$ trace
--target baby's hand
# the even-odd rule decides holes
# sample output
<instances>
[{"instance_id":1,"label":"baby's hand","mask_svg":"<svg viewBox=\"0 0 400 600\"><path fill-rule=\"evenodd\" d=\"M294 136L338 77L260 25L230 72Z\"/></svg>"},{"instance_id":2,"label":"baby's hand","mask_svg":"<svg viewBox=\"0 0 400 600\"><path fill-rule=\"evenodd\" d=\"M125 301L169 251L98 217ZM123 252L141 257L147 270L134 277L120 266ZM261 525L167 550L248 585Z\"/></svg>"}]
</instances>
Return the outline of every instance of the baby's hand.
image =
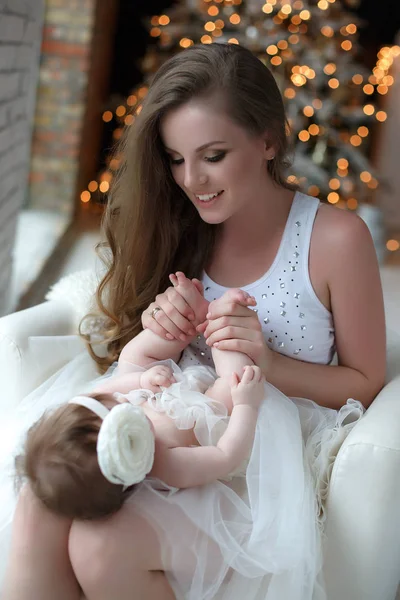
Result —
<instances>
[{"instance_id":1,"label":"baby's hand","mask_svg":"<svg viewBox=\"0 0 400 600\"><path fill-rule=\"evenodd\" d=\"M165 387L169 387L175 380L172 370L168 367L163 365L157 365L146 370L148 371L143 372L140 378L140 385L142 388L149 389L155 393L160 392L160 386Z\"/></svg>"},{"instance_id":2,"label":"baby's hand","mask_svg":"<svg viewBox=\"0 0 400 600\"><path fill-rule=\"evenodd\" d=\"M191 308L195 316L193 323L195 326L204 321L208 310L209 302L203 297L203 287L200 281L197 279L190 280L181 272L177 272L169 276L171 282L176 290L184 299Z\"/></svg>"},{"instance_id":3,"label":"baby's hand","mask_svg":"<svg viewBox=\"0 0 400 600\"><path fill-rule=\"evenodd\" d=\"M260 368L254 365L244 367L244 371L241 378L234 372L232 376L231 391L233 406L242 405L248 405L257 409L259 408L264 397L264 385L265 379Z\"/></svg>"}]
</instances>

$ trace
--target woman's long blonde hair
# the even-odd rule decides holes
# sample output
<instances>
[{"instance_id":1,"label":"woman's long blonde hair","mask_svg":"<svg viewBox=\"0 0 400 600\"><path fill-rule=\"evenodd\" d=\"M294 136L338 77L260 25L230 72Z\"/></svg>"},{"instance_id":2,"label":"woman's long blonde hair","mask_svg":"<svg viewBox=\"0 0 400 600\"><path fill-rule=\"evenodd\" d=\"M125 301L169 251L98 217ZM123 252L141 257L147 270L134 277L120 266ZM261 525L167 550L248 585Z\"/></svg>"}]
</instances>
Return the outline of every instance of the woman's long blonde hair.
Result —
<instances>
[{"instance_id":1,"label":"woman's long blonde hair","mask_svg":"<svg viewBox=\"0 0 400 600\"><path fill-rule=\"evenodd\" d=\"M97 301L101 310L107 317L106 339L108 346L107 358L94 357L103 368L116 360L123 346L141 331L141 314L156 297L168 287L170 273L182 270L189 278L200 277L212 254L219 226L205 223L180 187L174 181L160 135L160 121L167 112L182 105L195 97L209 97L215 94L222 95L227 113L232 120L254 135L268 134L270 143L275 148L275 159L268 162L268 169L272 178L278 185L289 188L284 175L288 147L287 126L281 94L271 73L250 51L236 44L215 44L194 46L174 56L162 65L154 78L134 124L127 129L117 152L122 160L103 219L103 228L107 241L101 246L107 251L102 255L108 269L97 290Z\"/></svg>"}]
</instances>

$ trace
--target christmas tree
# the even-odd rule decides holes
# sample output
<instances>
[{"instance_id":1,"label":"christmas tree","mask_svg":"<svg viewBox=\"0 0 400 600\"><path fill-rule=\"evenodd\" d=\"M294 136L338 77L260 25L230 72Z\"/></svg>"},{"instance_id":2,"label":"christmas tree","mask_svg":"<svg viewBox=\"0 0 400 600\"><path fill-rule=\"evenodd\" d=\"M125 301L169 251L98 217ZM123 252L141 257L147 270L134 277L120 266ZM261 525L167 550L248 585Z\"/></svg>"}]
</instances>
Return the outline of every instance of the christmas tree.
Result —
<instances>
[{"instance_id":1,"label":"christmas tree","mask_svg":"<svg viewBox=\"0 0 400 600\"><path fill-rule=\"evenodd\" d=\"M355 4L354 0L343 2L339 0L230 0L186 0L179 3L166 14L151 17L149 28L150 37L158 43L150 46L142 65L146 80L114 109L120 125L114 130L114 141L120 138L123 127L132 124L154 73L169 56L196 43L206 44L224 42L241 44L248 48L272 70L284 98L294 147L292 166L287 175L289 180L297 182L304 192L342 207L355 210L359 203L370 202L380 182L369 159L372 132L376 125L386 119L386 113L380 109L381 98L394 81L389 72L393 59L400 51L397 46L381 48L377 63L372 71L359 60L360 50L357 43L358 29L357 19L347 8ZM119 164L119 156L110 156L108 167L100 176L100 192L105 193ZM104 114L104 119L113 117L113 110Z\"/></svg>"}]
</instances>

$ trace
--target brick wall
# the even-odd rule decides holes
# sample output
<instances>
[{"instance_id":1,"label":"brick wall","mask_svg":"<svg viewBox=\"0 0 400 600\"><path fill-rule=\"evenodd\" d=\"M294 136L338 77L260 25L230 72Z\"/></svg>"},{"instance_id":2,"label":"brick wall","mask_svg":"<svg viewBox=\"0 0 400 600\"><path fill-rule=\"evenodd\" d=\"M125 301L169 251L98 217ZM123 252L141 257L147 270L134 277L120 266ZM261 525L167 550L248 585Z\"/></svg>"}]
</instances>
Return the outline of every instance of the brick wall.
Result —
<instances>
[{"instance_id":1,"label":"brick wall","mask_svg":"<svg viewBox=\"0 0 400 600\"><path fill-rule=\"evenodd\" d=\"M12 263L12 250L14 241L17 215L24 202L26 195L32 125L36 93L44 8L44 0L0 0L0 183L0 315L7 312L10 302L10 283Z\"/></svg>"},{"instance_id":2,"label":"brick wall","mask_svg":"<svg viewBox=\"0 0 400 600\"><path fill-rule=\"evenodd\" d=\"M55 211L71 217L74 210L75 191L83 122L84 118L95 14L96 0L47 0L43 36L40 73L32 148L29 207L35 209Z\"/></svg>"}]
</instances>

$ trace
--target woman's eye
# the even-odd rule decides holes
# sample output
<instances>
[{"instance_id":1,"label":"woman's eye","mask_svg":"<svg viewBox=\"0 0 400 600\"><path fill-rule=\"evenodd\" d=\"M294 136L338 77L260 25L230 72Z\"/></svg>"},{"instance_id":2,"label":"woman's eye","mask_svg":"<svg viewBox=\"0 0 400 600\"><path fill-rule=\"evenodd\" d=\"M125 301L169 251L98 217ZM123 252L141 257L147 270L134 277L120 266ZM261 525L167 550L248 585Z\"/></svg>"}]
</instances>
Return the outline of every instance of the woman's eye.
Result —
<instances>
[{"instance_id":1,"label":"woman's eye","mask_svg":"<svg viewBox=\"0 0 400 600\"><path fill-rule=\"evenodd\" d=\"M222 152L214 156L210 157L206 157L206 160L209 162L217 162L221 160L225 157L226 153L227 152Z\"/></svg>"},{"instance_id":2,"label":"woman's eye","mask_svg":"<svg viewBox=\"0 0 400 600\"><path fill-rule=\"evenodd\" d=\"M170 163L173 165L179 165L183 163L184 162L183 159L174 159L170 158Z\"/></svg>"}]
</instances>

